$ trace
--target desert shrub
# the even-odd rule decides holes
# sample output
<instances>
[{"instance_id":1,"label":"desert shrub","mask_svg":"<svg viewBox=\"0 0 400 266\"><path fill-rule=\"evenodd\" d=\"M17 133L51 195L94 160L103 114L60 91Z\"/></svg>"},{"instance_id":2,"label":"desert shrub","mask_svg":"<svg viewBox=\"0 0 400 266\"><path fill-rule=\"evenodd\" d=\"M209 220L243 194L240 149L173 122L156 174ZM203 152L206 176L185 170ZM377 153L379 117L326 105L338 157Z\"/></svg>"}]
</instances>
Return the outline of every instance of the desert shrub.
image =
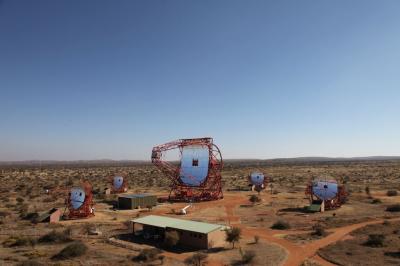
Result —
<instances>
[{"instance_id":1,"label":"desert shrub","mask_svg":"<svg viewBox=\"0 0 400 266\"><path fill-rule=\"evenodd\" d=\"M374 199L370 202L373 204L380 204L383 202L379 199Z\"/></svg>"},{"instance_id":2,"label":"desert shrub","mask_svg":"<svg viewBox=\"0 0 400 266\"><path fill-rule=\"evenodd\" d=\"M250 202L254 204L261 201L261 199L256 195L251 195L249 199Z\"/></svg>"},{"instance_id":3,"label":"desert shrub","mask_svg":"<svg viewBox=\"0 0 400 266\"><path fill-rule=\"evenodd\" d=\"M101 200L106 199L106 195L102 193L98 193L94 196L98 199Z\"/></svg>"},{"instance_id":4,"label":"desert shrub","mask_svg":"<svg viewBox=\"0 0 400 266\"><path fill-rule=\"evenodd\" d=\"M57 198L53 196L50 196L45 198L41 201L46 203L49 202L53 202L57 200Z\"/></svg>"},{"instance_id":5,"label":"desert shrub","mask_svg":"<svg viewBox=\"0 0 400 266\"><path fill-rule=\"evenodd\" d=\"M185 259L184 262L186 265L195 266L199 266L203 265L208 256L208 255L202 252L196 252L196 253L192 255L192 256Z\"/></svg>"},{"instance_id":6,"label":"desert shrub","mask_svg":"<svg viewBox=\"0 0 400 266\"><path fill-rule=\"evenodd\" d=\"M72 186L74 184L72 179L70 179L72 178L68 179L65 183L66 186Z\"/></svg>"},{"instance_id":7,"label":"desert shrub","mask_svg":"<svg viewBox=\"0 0 400 266\"><path fill-rule=\"evenodd\" d=\"M26 260L22 262L21 262L18 264L16 265L21 266L43 266L44 264L37 262L39 261L33 260Z\"/></svg>"},{"instance_id":8,"label":"desert shrub","mask_svg":"<svg viewBox=\"0 0 400 266\"><path fill-rule=\"evenodd\" d=\"M166 247L173 247L177 245L179 241L180 237L177 231L167 231L165 234L164 243Z\"/></svg>"},{"instance_id":9,"label":"desert shrub","mask_svg":"<svg viewBox=\"0 0 400 266\"><path fill-rule=\"evenodd\" d=\"M384 254L385 256L389 256L395 258L400 258L400 251L396 252L385 252Z\"/></svg>"},{"instance_id":10,"label":"desert shrub","mask_svg":"<svg viewBox=\"0 0 400 266\"><path fill-rule=\"evenodd\" d=\"M39 216L40 215L36 212L30 212L32 213L28 213L23 217L22 218L26 220L30 220L31 222L36 223Z\"/></svg>"},{"instance_id":11,"label":"desert shrub","mask_svg":"<svg viewBox=\"0 0 400 266\"><path fill-rule=\"evenodd\" d=\"M282 220L278 220L278 221L274 223L271 227L271 229L279 230L283 230L290 229L290 224L287 222Z\"/></svg>"},{"instance_id":12,"label":"desert shrub","mask_svg":"<svg viewBox=\"0 0 400 266\"><path fill-rule=\"evenodd\" d=\"M245 251L243 252L240 248L239 250L241 257L241 263L245 265L249 264L253 261L256 256L256 253L254 251L250 250Z\"/></svg>"},{"instance_id":13,"label":"desert shrub","mask_svg":"<svg viewBox=\"0 0 400 266\"><path fill-rule=\"evenodd\" d=\"M318 236L326 236L327 234L327 233L323 227L321 227L323 226L319 224L315 224L312 228L313 230L312 234Z\"/></svg>"},{"instance_id":14,"label":"desert shrub","mask_svg":"<svg viewBox=\"0 0 400 266\"><path fill-rule=\"evenodd\" d=\"M4 202L8 202L11 200L7 197L3 197L1 200Z\"/></svg>"},{"instance_id":15,"label":"desert shrub","mask_svg":"<svg viewBox=\"0 0 400 266\"><path fill-rule=\"evenodd\" d=\"M57 259L62 260L77 257L81 256L86 253L87 249L88 249L86 245L83 243L79 241L77 241L68 245L64 248L57 254L54 257L53 255L53 259Z\"/></svg>"},{"instance_id":16,"label":"desert shrub","mask_svg":"<svg viewBox=\"0 0 400 266\"><path fill-rule=\"evenodd\" d=\"M96 231L96 225L94 224L89 223L85 223L82 229L82 233L88 235L92 232L95 231Z\"/></svg>"},{"instance_id":17,"label":"desert shrub","mask_svg":"<svg viewBox=\"0 0 400 266\"><path fill-rule=\"evenodd\" d=\"M396 204L394 205L388 206L386 209L386 211L393 212L400 212L400 204Z\"/></svg>"},{"instance_id":18,"label":"desert shrub","mask_svg":"<svg viewBox=\"0 0 400 266\"><path fill-rule=\"evenodd\" d=\"M23 219L27 216L29 207L27 204L17 204L16 208L16 212L17 210L19 214L19 217Z\"/></svg>"},{"instance_id":19,"label":"desert shrub","mask_svg":"<svg viewBox=\"0 0 400 266\"><path fill-rule=\"evenodd\" d=\"M5 206L5 207L10 209L14 207L15 207L15 205L11 203L7 203Z\"/></svg>"},{"instance_id":20,"label":"desert shrub","mask_svg":"<svg viewBox=\"0 0 400 266\"><path fill-rule=\"evenodd\" d=\"M230 243L232 244L232 248L234 248L235 243L239 241L241 237L241 229L237 227L233 227L227 230L226 231L226 236L225 240Z\"/></svg>"},{"instance_id":21,"label":"desert shrub","mask_svg":"<svg viewBox=\"0 0 400 266\"><path fill-rule=\"evenodd\" d=\"M24 198L20 197L17 197L16 200L18 204L22 204L24 202Z\"/></svg>"},{"instance_id":22,"label":"desert shrub","mask_svg":"<svg viewBox=\"0 0 400 266\"><path fill-rule=\"evenodd\" d=\"M163 265L164 264L165 256L163 255L158 255L158 257L156 257L160 260L160 264Z\"/></svg>"},{"instance_id":23,"label":"desert shrub","mask_svg":"<svg viewBox=\"0 0 400 266\"><path fill-rule=\"evenodd\" d=\"M26 236L11 236L3 242L3 246L8 247L27 246L33 246L35 245L37 241L34 238Z\"/></svg>"},{"instance_id":24,"label":"desert shrub","mask_svg":"<svg viewBox=\"0 0 400 266\"><path fill-rule=\"evenodd\" d=\"M0 217L5 217L10 215L10 213L6 211L0 211Z\"/></svg>"},{"instance_id":25,"label":"desert shrub","mask_svg":"<svg viewBox=\"0 0 400 266\"><path fill-rule=\"evenodd\" d=\"M38 241L41 243L60 243L67 242L71 241L70 235L70 231L71 230L67 229L66 230L62 232L56 231L54 230L41 237L40 237Z\"/></svg>"},{"instance_id":26,"label":"desert shrub","mask_svg":"<svg viewBox=\"0 0 400 266\"><path fill-rule=\"evenodd\" d=\"M367 240L364 244L364 245L372 247L382 247L383 245L384 239L385 241L385 236L381 234L373 234L369 235Z\"/></svg>"},{"instance_id":27,"label":"desert shrub","mask_svg":"<svg viewBox=\"0 0 400 266\"><path fill-rule=\"evenodd\" d=\"M397 196L398 194L397 190L388 190L387 192L387 196Z\"/></svg>"},{"instance_id":28,"label":"desert shrub","mask_svg":"<svg viewBox=\"0 0 400 266\"><path fill-rule=\"evenodd\" d=\"M145 249L141 250L139 254L133 258L133 261L140 262L148 262L153 261L159 257L160 256L158 256L161 252L162 251L156 248L147 248L149 249Z\"/></svg>"}]
</instances>

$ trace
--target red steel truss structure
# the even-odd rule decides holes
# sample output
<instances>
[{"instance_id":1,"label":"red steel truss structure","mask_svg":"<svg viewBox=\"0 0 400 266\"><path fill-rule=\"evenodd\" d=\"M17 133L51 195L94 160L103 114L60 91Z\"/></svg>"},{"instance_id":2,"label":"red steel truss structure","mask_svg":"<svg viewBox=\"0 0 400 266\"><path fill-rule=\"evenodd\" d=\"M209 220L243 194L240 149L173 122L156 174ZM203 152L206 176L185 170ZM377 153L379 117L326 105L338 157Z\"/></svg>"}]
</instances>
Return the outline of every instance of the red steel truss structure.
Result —
<instances>
[{"instance_id":1,"label":"red steel truss structure","mask_svg":"<svg viewBox=\"0 0 400 266\"><path fill-rule=\"evenodd\" d=\"M340 207L347 201L348 193L344 185L340 184L338 184L338 191L336 197L333 198L329 200L324 200L324 206L325 210L329 210L336 209ZM321 199L316 196L313 192L313 184L312 179L308 184L305 191L306 196L309 198L311 204L316 201L322 201Z\"/></svg>"},{"instance_id":2,"label":"red steel truss structure","mask_svg":"<svg viewBox=\"0 0 400 266\"><path fill-rule=\"evenodd\" d=\"M212 138L196 138L192 139L182 139L155 146L152 151L152 163L158 168L171 180L169 200L182 201L195 201L193 202L216 200L223 198L221 176L221 172L223 165L222 155L218 147L214 144ZM208 172L206 177L199 185L189 185L183 182L180 176L182 160L182 152L184 148L190 146L197 146L208 147L209 154L208 163ZM181 161L178 163L169 162L162 159L163 156L168 150L179 149Z\"/></svg>"},{"instance_id":3,"label":"red steel truss structure","mask_svg":"<svg viewBox=\"0 0 400 266\"><path fill-rule=\"evenodd\" d=\"M85 193L85 198L83 204L77 209L73 208L70 195L71 195L71 190L68 194L66 201L66 206L69 210L68 215L68 219L79 219L88 218L94 216L94 209L93 207L94 203L93 201L92 186L89 181L83 181L80 187L81 188L82 188Z\"/></svg>"}]
</instances>

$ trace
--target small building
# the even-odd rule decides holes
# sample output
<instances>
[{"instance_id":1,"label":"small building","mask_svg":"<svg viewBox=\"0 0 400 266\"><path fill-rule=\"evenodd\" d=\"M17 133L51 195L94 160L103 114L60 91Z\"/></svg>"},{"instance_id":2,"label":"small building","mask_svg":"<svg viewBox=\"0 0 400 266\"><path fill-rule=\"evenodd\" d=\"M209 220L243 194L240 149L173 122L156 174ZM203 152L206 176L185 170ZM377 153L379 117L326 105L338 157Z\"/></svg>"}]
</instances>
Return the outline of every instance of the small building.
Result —
<instances>
[{"instance_id":1,"label":"small building","mask_svg":"<svg viewBox=\"0 0 400 266\"><path fill-rule=\"evenodd\" d=\"M40 222L45 222L54 223L59 222L61 215L61 210L56 208L54 208L50 210L49 211L42 214L38 217L37 221Z\"/></svg>"},{"instance_id":2,"label":"small building","mask_svg":"<svg viewBox=\"0 0 400 266\"><path fill-rule=\"evenodd\" d=\"M128 194L124 195L120 195L118 198L118 208L121 209L129 209L144 208L153 207L157 205L157 198L155 195L147 194Z\"/></svg>"},{"instance_id":3,"label":"small building","mask_svg":"<svg viewBox=\"0 0 400 266\"><path fill-rule=\"evenodd\" d=\"M131 220L132 226L132 232L137 236L142 236L147 239L163 240L167 231L176 231L179 235L179 240L178 244L187 247L199 249L207 249L215 247L222 247L225 243L225 232L227 228L225 225L207 223L187 220L162 216L150 215L148 216Z\"/></svg>"},{"instance_id":4,"label":"small building","mask_svg":"<svg viewBox=\"0 0 400 266\"><path fill-rule=\"evenodd\" d=\"M105 188L104 191L105 196L106 195L110 195L111 193L111 189L109 188Z\"/></svg>"}]
</instances>

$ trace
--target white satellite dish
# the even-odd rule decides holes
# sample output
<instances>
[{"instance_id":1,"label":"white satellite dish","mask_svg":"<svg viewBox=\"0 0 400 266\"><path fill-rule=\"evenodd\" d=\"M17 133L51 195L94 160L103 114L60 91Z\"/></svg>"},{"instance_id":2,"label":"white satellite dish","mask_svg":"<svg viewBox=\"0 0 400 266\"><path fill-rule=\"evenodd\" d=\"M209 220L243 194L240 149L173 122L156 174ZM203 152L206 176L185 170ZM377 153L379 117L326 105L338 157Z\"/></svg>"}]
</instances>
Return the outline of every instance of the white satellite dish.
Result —
<instances>
[{"instance_id":1,"label":"white satellite dish","mask_svg":"<svg viewBox=\"0 0 400 266\"><path fill-rule=\"evenodd\" d=\"M125 179L121 176L115 176L113 179L113 185L115 190L118 190L122 187L124 180Z\"/></svg>"},{"instance_id":2,"label":"white satellite dish","mask_svg":"<svg viewBox=\"0 0 400 266\"><path fill-rule=\"evenodd\" d=\"M83 189L79 188L73 188L71 189L70 198L71 204L73 209L79 209L83 204L85 200L85 193Z\"/></svg>"},{"instance_id":3,"label":"white satellite dish","mask_svg":"<svg viewBox=\"0 0 400 266\"><path fill-rule=\"evenodd\" d=\"M263 173L258 172L255 172L251 173L250 178L250 182L253 184L251 185L259 186L263 186L264 184L265 177Z\"/></svg>"}]
</instances>

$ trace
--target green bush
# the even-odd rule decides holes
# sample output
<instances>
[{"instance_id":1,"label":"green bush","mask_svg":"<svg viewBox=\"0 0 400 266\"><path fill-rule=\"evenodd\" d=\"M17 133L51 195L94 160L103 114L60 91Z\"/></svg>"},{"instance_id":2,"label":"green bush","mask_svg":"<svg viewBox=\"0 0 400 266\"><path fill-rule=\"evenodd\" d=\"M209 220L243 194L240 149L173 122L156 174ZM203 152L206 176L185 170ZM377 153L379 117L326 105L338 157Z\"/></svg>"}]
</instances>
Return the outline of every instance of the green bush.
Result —
<instances>
[{"instance_id":1,"label":"green bush","mask_svg":"<svg viewBox=\"0 0 400 266\"><path fill-rule=\"evenodd\" d=\"M77 257L81 256L86 253L87 249L88 249L86 245L83 243L79 241L77 241L68 245L64 248L57 254L54 257L53 255L53 259L57 259L62 260Z\"/></svg>"},{"instance_id":2,"label":"green bush","mask_svg":"<svg viewBox=\"0 0 400 266\"><path fill-rule=\"evenodd\" d=\"M385 236L381 234L370 234L368 238L364 245L371 247L382 247L385 239Z\"/></svg>"},{"instance_id":3,"label":"green bush","mask_svg":"<svg viewBox=\"0 0 400 266\"><path fill-rule=\"evenodd\" d=\"M271 229L279 230L283 230L290 229L290 224L284 221L280 220L276 222L271 226Z\"/></svg>"}]
</instances>

